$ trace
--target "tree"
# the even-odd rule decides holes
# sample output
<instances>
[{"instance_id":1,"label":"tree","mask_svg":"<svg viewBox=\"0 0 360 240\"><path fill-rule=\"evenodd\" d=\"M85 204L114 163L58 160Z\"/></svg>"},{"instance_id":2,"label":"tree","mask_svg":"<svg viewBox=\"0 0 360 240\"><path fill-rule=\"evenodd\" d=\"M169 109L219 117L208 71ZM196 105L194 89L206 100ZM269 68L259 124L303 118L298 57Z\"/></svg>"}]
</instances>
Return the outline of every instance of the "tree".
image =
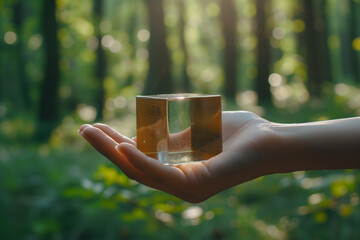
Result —
<instances>
[{"instance_id":1,"label":"tree","mask_svg":"<svg viewBox=\"0 0 360 240\"><path fill-rule=\"evenodd\" d=\"M184 0L178 0L177 3L178 3L179 23L180 46L182 50L184 57L181 76L182 78L182 88L184 92L190 92L190 83L188 73L187 74L188 56L187 47L185 39L185 20L184 16L185 12L185 7Z\"/></svg>"},{"instance_id":2,"label":"tree","mask_svg":"<svg viewBox=\"0 0 360 240\"><path fill-rule=\"evenodd\" d=\"M225 94L226 98L233 100L235 99L237 90L237 86L236 82L237 78L237 45L236 47L237 39L237 15L235 5L233 0L220 0L219 3L221 9L220 18L222 26L223 35L225 40L224 58L225 80Z\"/></svg>"},{"instance_id":3,"label":"tree","mask_svg":"<svg viewBox=\"0 0 360 240\"><path fill-rule=\"evenodd\" d=\"M22 38L22 30L24 19L24 15L23 7L24 3L22 1L18 0L14 7L14 23L16 27L18 36L17 51L18 74L21 94L22 96L22 102L23 106L27 109L29 109L31 105L31 101L29 93L29 86L28 79L25 73L25 63L24 48Z\"/></svg>"},{"instance_id":4,"label":"tree","mask_svg":"<svg viewBox=\"0 0 360 240\"><path fill-rule=\"evenodd\" d=\"M305 14L304 18L305 20L306 29L305 31L307 59L307 70L309 90L311 96L320 97L322 84L326 81L331 81L330 60L329 52L327 42L327 31L325 15L325 1L320 1L316 9L314 7L314 2L310 0L304 0Z\"/></svg>"},{"instance_id":5,"label":"tree","mask_svg":"<svg viewBox=\"0 0 360 240\"><path fill-rule=\"evenodd\" d=\"M257 77L255 81L255 88L258 95L258 103L263 106L271 103L271 97L270 86L268 80L269 75L270 71L269 69L270 65L270 47L268 30L266 26L267 14L267 8L266 4L269 4L269 1L263 0L256 0L257 18L257 26L256 33L258 42L257 55L257 65L258 73Z\"/></svg>"},{"instance_id":6,"label":"tree","mask_svg":"<svg viewBox=\"0 0 360 240\"><path fill-rule=\"evenodd\" d=\"M149 66L146 83L145 82L144 94L150 94L167 93L172 92L172 84L171 80L170 69L171 63L168 48L166 44L166 28L164 22L164 17L163 0L146 0L147 5L150 31L150 36L148 50L149 48Z\"/></svg>"},{"instance_id":7,"label":"tree","mask_svg":"<svg viewBox=\"0 0 360 240\"><path fill-rule=\"evenodd\" d=\"M129 38L129 42L132 47L131 54L131 59L135 59L136 57L136 51L137 47L136 42L137 44L136 37L136 33L138 22L138 12L137 10L139 6L139 4L137 0L132 0L131 3L131 10L130 10L132 13L128 21L127 27L127 31ZM133 84L134 74L129 74L126 79L125 86L131 85Z\"/></svg>"},{"instance_id":8,"label":"tree","mask_svg":"<svg viewBox=\"0 0 360 240\"><path fill-rule=\"evenodd\" d=\"M44 0L42 14L43 32L45 52L45 72L43 82L41 88L37 129L36 138L42 141L47 140L50 136L53 129L57 126L59 115L58 93L59 85L59 48L57 36L57 30L58 26L56 18L56 0Z\"/></svg>"},{"instance_id":9,"label":"tree","mask_svg":"<svg viewBox=\"0 0 360 240\"><path fill-rule=\"evenodd\" d=\"M349 45L351 48L351 61L352 71L356 82L360 84L360 73L359 56L358 51L357 51L352 47L352 43L356 38L360 36L360 31L358 31L360 28L358 23L360 20L357 16L358 13L359 15L360 5L359 1L356 2L355 0L349 0L350 8L349 24L350 28L350 41Z\"/></svg>"},{"instance_id":10,"label":"tree","mask_svg":"<svg viewBox=\"0 0 360 240\"><path fill-rule=\"evenodd\" d=\"M102 35L100 29L100 25L102 17L103 5L103 0L94 0L94 18L95 34L99 44L96 50L96 65L95 69L96 83L97 89L98 91L95 100L95 107L97 111L96 120L101 120L103 117L103 112L105 99L104 80L106 76L106 69L107 69L105 52L101 45Z\"/></svg>"}]
</instances>

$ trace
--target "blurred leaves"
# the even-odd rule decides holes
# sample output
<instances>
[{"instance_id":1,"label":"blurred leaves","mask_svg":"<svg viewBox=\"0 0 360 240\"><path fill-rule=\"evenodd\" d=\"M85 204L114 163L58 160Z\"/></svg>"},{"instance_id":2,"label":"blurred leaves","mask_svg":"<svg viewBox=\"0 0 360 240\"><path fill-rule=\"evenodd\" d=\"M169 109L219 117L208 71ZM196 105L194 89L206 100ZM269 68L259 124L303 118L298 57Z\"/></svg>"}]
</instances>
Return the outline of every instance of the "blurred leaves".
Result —
<instances>
[{"instance_id":1,"label":"blurred leaves","mask_svg":"<svg viewBox=\"0 0 360 240\"><path fill-rule=\"evenodd\" d=\"M4 238L17 238L34 237L38 239L60 237L66 239L75 236L86 236L96 239L104 239L104 231L109 234L107 239L112 239L119 234L124 234L130 238L152 239L159 234L164 234L159 239L210 239L219 236L223 239L237 239L242 236L248 239L300 239L312 236L320 236L330 238L341 231L345 239L356 239L360 235L355 231L346 232L348 228L355 228L360 216L358 186L360 175L358 170L340 171L297 172L293 174L266 176L230 189L200 204L188 204L164 193L150 189L129 179L88 146L84 146L82 151L71 148L55 148L43 144L39 149L29 146L0 148L0 188L7 191L0 191L0 235ZM336 223L337 228L329 227Z\"/></svg>"},{"instance_id":2,"label":"blurred leaves","mask_svg":"<svg viewBox=\"0 0 360 240\"><path fill-rule=\"evenodd\" d=\"M0 0L0 235L2 239L197 239L360 239L358 224L360 220L359 170L299 172L262 177L228 190L200 204L189 204L169 195L149 188L132 181L88 145L76 132L81 124L94 121L98 113L95 97L99 89L95 76L97 49L101 48L105 53L108 64L103 85L105 95L103 120L126 136L135 136L135 96L143 91L149 66L149 41L151 37L145 2L137 0L115 1L104 1L103 19L95 27L93 16L93 1L56 0L56 17L59 24L57 35L60 45L59 65L61 82L58 91L60 106L59 123L47 143L36 143L33 138L35 132L41 83L44 76L44 56L45 40L41 27L42 1ZM234 0L238 17L236 25L239 59L237 63L237 97L231 101L224 101L224 109L250 110L272 121L285 122L303 122L355 116L360 115L360 87L357 77L359 66L349 70L351 52L355 52L355 59L360 60L359 0L340 1L336 0L326 1L326 25L329 31L325 42L330 51L332 81L321 85L321 97L314 97L310 91L309 68L304 52L306 46L304 39L308 27L303 16L306 11L302 1L271 0L266 23L270 46L270 75L264 80L269 82L273 106L259 107L259 95L254 89L254 81L259 75L256 53L260 43L255 34L258 14L254 0ZM192 92L221 94L226 83L222 61L224 42L219 21L220 9L218 1L184 0L184 36L180 36L179 25L180 13L176 1L164 0L164 21L167 31L166 44L169 49L172 64L171 75L176 91L183 89L183 68L189 77ZM29 104L20 87L23 80L28 82ZM314 26L319 30L324 29L324 19L315 19ZM185 39L188 57L182 49L180 37ZM355 16L354 29L351 26L350 16ZM315 8L322 2L313 1ZM96 36L97 26L102 37ZM19 15L24 20L15 19Z\"/></svg>"}]
</instances>

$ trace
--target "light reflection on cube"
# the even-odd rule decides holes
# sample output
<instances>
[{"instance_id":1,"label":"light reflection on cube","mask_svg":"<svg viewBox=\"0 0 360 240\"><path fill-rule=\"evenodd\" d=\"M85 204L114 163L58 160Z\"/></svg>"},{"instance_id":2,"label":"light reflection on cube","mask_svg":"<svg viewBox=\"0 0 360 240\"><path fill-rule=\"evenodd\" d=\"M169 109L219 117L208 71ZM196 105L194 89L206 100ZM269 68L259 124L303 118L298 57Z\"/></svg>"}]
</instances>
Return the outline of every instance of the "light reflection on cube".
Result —
<instances>
[{"instance_id":1,"label":"light reflection on cube","mask_svg":"<svg viewBox=\"0 0 360 240\"><path fill-rule=\"evenodd\" d=\"M189 162L193 162L206 160L222 152L222 124L221 95L187 94L161 94L159 95L137 96L136 101L137 127L137 148L147 155L160 161L165 164L179 164Z\"/></svg>"}]
</instances>

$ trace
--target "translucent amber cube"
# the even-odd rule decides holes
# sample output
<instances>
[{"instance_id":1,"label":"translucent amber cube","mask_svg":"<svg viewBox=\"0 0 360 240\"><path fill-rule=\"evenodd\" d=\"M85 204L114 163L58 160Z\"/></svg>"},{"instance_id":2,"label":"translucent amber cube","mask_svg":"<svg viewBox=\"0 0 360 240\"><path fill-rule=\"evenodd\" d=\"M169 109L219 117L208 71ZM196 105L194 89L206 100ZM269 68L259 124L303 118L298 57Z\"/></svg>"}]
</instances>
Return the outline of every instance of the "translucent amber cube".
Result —
<instances>
[{"instance_id":1,"label":"translucent amber cube","mask_svg":"<svg viewBox=\"0 0 360 240\"><path fill-rule=\"evenodd\" d=\"M147 155L160 161L165 164L178 164L206 160L222 152L222 121L221 96L217 95L187 94L160 94L162 95L137 96L136 101L137 125L137 148Z\"/></svg>"}]
</instances>

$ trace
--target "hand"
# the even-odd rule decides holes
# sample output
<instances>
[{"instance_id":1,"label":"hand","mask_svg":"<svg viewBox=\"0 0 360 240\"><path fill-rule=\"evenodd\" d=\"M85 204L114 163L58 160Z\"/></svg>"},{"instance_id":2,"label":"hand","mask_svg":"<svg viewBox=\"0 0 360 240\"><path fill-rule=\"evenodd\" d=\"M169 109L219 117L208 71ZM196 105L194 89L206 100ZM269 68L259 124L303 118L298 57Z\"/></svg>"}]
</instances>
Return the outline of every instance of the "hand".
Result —
<instances>
[{"instance_id":1,"label":"hand","mask_svg":"<svg viewBox=\"0 0 360 240\"><path fill-rule=\"evenodd\" d=\"M237 112L223 112L223 152L207 161L188 163L175 166L164 165L155 159L148 157L136 148L136 142L120 134L116 131L105 124L83 125L79 131L86 140L103 155L109 159L118 167L130 178L150 187L169 193L189 202L201 202L217 193L235 185L248 181L263 175L273 173L271 159L269 150L272 142L276 141L276 136L270 128L270 123L266 120L252 113L239 111Z\"/></svg>"}]
</instances>

